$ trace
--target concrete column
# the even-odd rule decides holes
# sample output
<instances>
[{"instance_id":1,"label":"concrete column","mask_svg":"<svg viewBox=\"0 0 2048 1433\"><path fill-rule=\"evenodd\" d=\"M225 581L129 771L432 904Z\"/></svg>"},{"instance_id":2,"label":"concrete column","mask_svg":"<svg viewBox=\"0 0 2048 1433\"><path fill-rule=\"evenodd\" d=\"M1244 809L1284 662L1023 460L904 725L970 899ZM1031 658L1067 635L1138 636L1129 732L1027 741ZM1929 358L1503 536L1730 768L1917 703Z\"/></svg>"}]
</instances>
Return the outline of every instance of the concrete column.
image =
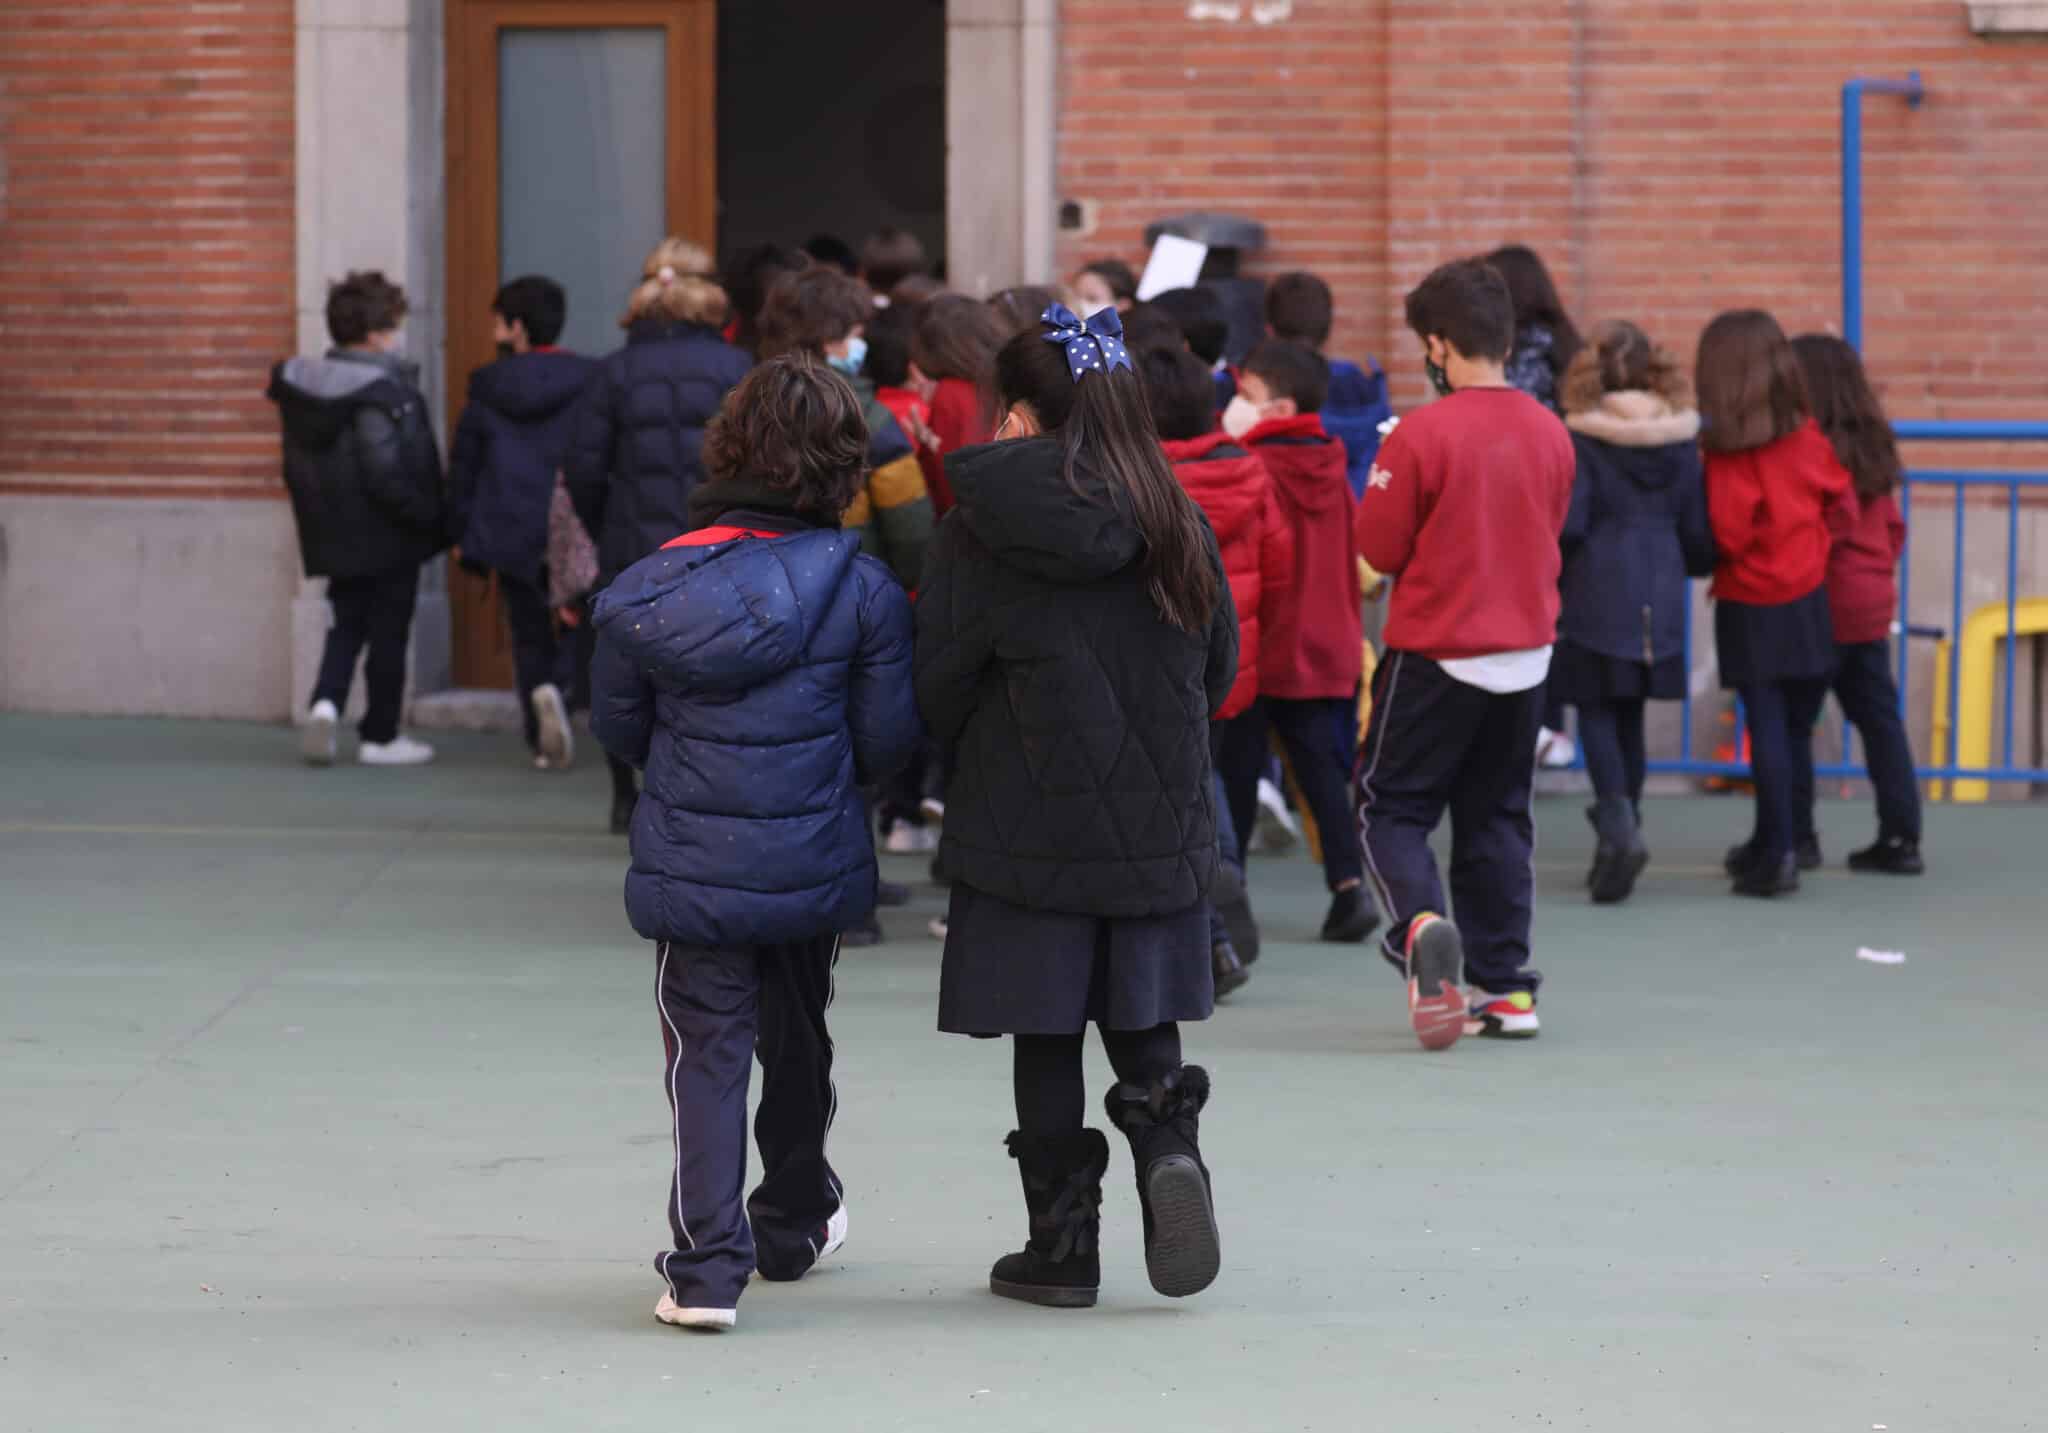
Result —
<instances>
[{"instance_id":1,"label":"concrete column","mask_svg":"<svg viewBox=\"0 0 2048 1433\"><path fill-rule=\"evenodd\" d=\"M379 268L405 287L412 305L407 322L408 352L420 362L431 414L441 421L445 324L442 277L445 217L443 170L444 61L442 0L296 0L297 306L300 351L315 355L328 347L324 313L327 284L352 269ZM449 612L443 564L435 562L424 571L412 650L413 686L420 691L446 687L451 669ZM291 613L294 706L311 688L328 620L323 581L302 582Z\"/></svg>"},{"instance_id":2,"label":"concrete column","mask_svg":"<svg viewBox=\"0 0 2048 1433\"><path fill-rule=\"evenodd\" d=\"M947 190L948 274L953 287L980 296L1019 282L1051 282L1055 277L1055 119L1057 99L1057 0L949 0L947 15Z\"/></svg>"}]
</instances>

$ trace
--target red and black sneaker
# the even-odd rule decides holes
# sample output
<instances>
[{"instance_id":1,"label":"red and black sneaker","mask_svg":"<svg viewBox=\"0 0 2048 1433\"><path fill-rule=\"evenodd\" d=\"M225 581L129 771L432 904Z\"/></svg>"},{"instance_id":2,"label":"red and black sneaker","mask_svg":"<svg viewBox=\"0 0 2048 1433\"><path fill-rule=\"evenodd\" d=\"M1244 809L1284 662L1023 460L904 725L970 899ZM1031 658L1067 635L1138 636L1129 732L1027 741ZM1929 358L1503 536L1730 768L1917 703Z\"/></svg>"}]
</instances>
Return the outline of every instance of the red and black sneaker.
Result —
<instances>
[{"instance_id":1,"label":"red and black sneaker","mask_svg":"<svg viewBox=\"0 0 2048 1433\"><path fill-rule=\"evenodd\" d=\"M1467 1000L1461 988L1463 972L1462 940L1454 923L1438 914L1425 912L1411 921L1405 943L1408 1001L1411 1024L1424 1050L1448 1050L1465 1033L1468 1013Z\"/></svg>"}]
</instances>

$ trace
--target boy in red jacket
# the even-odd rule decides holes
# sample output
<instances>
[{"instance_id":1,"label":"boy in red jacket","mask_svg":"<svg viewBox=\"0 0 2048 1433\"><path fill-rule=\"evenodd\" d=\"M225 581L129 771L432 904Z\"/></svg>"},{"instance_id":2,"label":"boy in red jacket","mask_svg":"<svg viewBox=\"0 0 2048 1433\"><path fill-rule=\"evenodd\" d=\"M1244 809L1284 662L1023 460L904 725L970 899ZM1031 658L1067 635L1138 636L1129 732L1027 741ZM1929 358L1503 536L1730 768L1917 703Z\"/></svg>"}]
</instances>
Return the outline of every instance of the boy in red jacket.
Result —
<instances>
[{"instance_id":1,"label":"boy in red jacket","mask_svg":"<svg viewBox=\"0 0 2048 1433\"><path fill-rule=\"evenodd\" d=\"M1266 620L1258 651L1258 703L1227 724L1217 752L1235 829L1243 836L1252 830L1269 726L1286 747L1297 781L1318 826L1331 905L1320 935L1328 942L1362 943L1380 921L1363 881L1363 857L1346 786L1354 752L1355 704L1362 671L1361 599L1345 448L1325 431L1319 413L1328 388L1328 365L1311 348L1292 342L1271 339L1253 350L1240 369L1239 390L1222 415L1225 433L1261 460L1270 475L1294 553L1294 583Z\"/></svg>"},{"instance_id":2,"label":"boy in red jacket","mask_svg":"<svg viewBox=\"0 0 2048 1433\"><path fill-rule=\"evenodd\" d=\"M1395 578L1371 719L1357 771L1358 813L1368 865L1391 922L1382 951L1407 978L1411 1023L1425 1049L1445 1049L1466 1033L1526 1038L1537 1034L1537 972L1527 966L1533 895L1532 758L1559 611L1560 535L1568 512L1575 471L1574 447L1563 424L1540 404L1509 386L1502 370L1514 338L1514 312L1504 280L1483 261L1460 261L1440 267L1406 298L1407 322L1425 345L1427 373L1441 398L1403 419L1378 453L1356 518L1358 545L1369 564ZM1428 841L1448 806L1452 823L1451 888L1458 924L1447 919L1442 882Z\"/></svg>"}]
</instances>

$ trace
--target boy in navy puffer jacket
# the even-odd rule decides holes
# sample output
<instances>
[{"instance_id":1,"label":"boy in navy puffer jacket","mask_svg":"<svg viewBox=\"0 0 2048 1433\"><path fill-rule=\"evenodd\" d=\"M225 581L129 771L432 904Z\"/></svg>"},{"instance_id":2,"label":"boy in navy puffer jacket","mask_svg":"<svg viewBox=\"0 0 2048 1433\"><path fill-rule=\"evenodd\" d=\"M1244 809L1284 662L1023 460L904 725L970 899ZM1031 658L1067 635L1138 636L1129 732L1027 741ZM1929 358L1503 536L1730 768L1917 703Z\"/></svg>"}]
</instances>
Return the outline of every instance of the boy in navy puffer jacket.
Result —
<instances>
[{"instance_id":1,"label":"boy in navy puffer jacket","mask_svg":"<svg viewBox=\"0 0 2048 1433\"><path fill-rule=\"evenodd\" d=\"M695 529L626 570L597 600L592 726L601 743L646 774L632 826L626 905L636 931L657 943L658 990L677 1158L668 1209L675 1245L656 1260L667 1285L655 1312L663 1322L697 1328L730 1329L739 1295L755 1268L768 1280L795 1280L846 1238L843 1190L824 1153L835 1098L825 1017L839 937L872 914L878 872L858 787L888 778L907 761L922 736L911 679L911 612L902 585L838 523L865 475L868 436L851 387L813 357L794 355L764 363L739 385L706 435L707 480L689 498ZM765 1174L742 1210L749 1063L759 1054L764 1087L756 1129Z\"/></svg>"}]
</instances>

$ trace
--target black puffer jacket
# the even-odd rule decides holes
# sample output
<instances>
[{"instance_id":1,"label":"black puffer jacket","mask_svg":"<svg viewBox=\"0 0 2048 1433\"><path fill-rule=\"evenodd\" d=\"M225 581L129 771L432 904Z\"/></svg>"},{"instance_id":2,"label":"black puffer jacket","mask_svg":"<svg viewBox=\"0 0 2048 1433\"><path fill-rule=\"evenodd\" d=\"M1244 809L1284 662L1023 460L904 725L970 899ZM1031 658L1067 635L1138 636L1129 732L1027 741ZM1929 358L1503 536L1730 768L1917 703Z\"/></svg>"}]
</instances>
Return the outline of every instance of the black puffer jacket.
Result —
<instances>
[{"instance_id":1,"label":"black puffer jacket","mask_svg":"<svg viewBox=\"0 0 2048 1433\"><path fill-rule=\"evenodd\" d=\"M686 514L689 494L703 478L702 453L705 427L752 364L748 356L707 326L643 320L630 328L626 346L603 359L584 401L579 405L573 438L563 468L581 521L599 542L600 581L607 584L623 570L694 526Z\"/></svg>"},{"instance_id":2,"label":"black puffer jacket","mask_svg":"<svg viewBox=\"0 0 2048 1433\"><path fill-rule=\"evenodd\" d=\"M1079 493L1064 478L1059 440L1042 437L961 449L945 462L956 501L934 543L917 609L917 688L923 715L936 740L955 749L958 768L949 791L942 860L958 881L1028 908L1110 917L1155 916L1186 910L1205 896L1218 859L1207 728L1236 676L1237 624L1213 536L1207 538L1222 597L1205 634L1190 635L1163 622L1151 601L1138 562L1144 543L1124 500L1084 470Z\"/></svg>"},{"instance_id":3,"label":"black puffer jacket","mask_svg":"<svg viewBox=\"0 0 2048 1433\"><path fill-rule=\"evenodd\" d=\"M574 421L574 406L587 387L596 365L593 360L561 350L545 350L505 356L476 370L470 377L467 402L455 428L448 465L449 535L460 545L463 561L529 582L538 580L544 566L549 508Z\"/></svg>"},{"instance_id":4,"label":"black puffer jacket","mask_svg":"<svg viewBox=\"0 0 2048 1433\"><path fill-rule=\"evenodd\" d=\"M334 350L323 358L292 358L275 366L266 395L279 406L284 440L284 475L294 510L305 571L309 577L345 578L376 575L420 563L443 548L442 469L416 367L394 356L358 350Z\"/></svg>"}]
</instances>

